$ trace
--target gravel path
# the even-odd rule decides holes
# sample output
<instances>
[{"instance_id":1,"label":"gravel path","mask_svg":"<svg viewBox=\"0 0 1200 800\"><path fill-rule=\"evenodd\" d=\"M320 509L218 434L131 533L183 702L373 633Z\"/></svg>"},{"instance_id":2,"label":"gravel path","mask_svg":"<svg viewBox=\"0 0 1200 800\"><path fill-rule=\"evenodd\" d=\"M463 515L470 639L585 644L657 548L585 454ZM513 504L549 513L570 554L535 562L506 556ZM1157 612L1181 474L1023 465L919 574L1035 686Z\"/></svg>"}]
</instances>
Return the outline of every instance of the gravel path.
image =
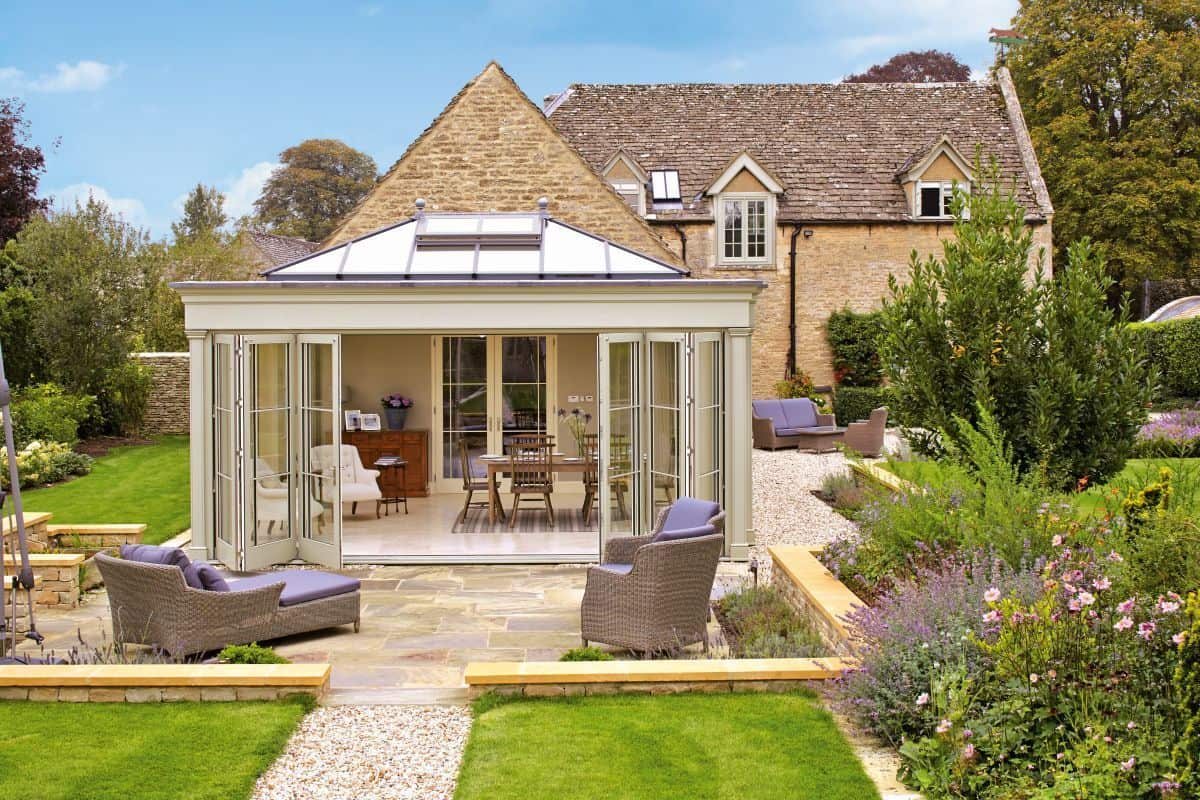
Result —
<instances>
[{"instance_id":1,"label":"gravel path","mask_svg":"<svg viewBox=\"0 0 1200 800\"><path fill-rule=\"evenodd\" d=\"M756 540L752 553L760 565L760 581L769 578L770 559L765 547L778 544L788 545L817 546L825 544L840 534L852 534L856 529L853 523L834 512L831 508L811 494L811 490L819 488L823 477L828 474L849 472L845 458L839 453L815 454L789 450L768 451L753 450L753 509Z\"/></svg>"},{"instance_id":2,"label":"gravel path","mask_svg":"<svg viewBox=\"0 0 1200 800\"><path fill-rule=\"evenodd\" d=\"M452 798L458 771L471 722L470 710L461 706L328 706L318 707L304 719L282 755L257 782L253 800L435 800Z\"/></svg>"}]
</instances>

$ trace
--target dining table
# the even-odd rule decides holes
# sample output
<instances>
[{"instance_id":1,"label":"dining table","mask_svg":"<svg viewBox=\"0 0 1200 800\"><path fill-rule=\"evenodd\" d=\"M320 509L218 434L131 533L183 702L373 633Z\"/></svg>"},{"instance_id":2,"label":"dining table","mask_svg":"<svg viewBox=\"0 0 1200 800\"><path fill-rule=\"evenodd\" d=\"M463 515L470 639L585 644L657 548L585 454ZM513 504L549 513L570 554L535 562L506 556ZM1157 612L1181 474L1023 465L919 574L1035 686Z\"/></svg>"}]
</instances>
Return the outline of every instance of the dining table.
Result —
<instances>
[{"instance_id":1,"label":"dining table","mask_svg":"<svg viewBox=\"0 0 1200 800\"><path fill-rule=\"evenodd\" d=\"M497 521L500 507L499 480L512 472L510 455L485 455L479 457L479 461L486 466L489 503L489 522L494 525ZM585 457L569 456L559 451L551 454L551 470L557 474L583 474L589 469L589 462ZM599 465L592 465L592 469L596 469Z\"/></svg>"}]
</instances>

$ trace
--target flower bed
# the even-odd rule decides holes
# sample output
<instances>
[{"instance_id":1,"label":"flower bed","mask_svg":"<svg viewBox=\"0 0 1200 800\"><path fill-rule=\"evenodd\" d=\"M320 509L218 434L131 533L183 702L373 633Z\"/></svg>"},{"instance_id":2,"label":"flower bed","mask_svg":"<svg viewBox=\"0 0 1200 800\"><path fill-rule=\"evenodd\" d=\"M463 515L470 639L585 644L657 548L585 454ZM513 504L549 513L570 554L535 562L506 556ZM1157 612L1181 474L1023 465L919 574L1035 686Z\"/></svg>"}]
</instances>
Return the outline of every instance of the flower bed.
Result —
<instances>
[{"instance_id":1,"label":"flower bed","mask_svg":"<svg viewBox=\"0 0 1200 800\"><path fill-rule=\"evenodd\" d=\"M1158 418L1142 426L1137 435L1134 452L1141 457L1200 457L1200 406L1196 406L1164 413Z\"/></svg>"}]
</instances>

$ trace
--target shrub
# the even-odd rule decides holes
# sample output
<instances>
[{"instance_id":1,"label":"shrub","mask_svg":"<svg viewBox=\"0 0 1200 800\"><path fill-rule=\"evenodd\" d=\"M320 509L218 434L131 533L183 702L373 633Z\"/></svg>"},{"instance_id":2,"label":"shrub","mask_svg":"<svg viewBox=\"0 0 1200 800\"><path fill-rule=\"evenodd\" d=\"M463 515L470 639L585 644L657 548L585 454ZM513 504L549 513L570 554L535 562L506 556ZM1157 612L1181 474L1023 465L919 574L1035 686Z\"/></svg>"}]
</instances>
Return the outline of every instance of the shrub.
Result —
<instances>
[{"instance_id":1,"label":"shrub","mask_svg":"<svg viewBox=\"0 0 1200 800\"><path fill-rule=\"evenodd\" d=\"M1135 323L1128 326L1144 344L1150 361L1158 370L1162 392L1172 395L1191 398L1200 398L1200 360L1196 354L1200 352L1200 317L1151 323Z\"/></svg>"},{"instance_id":2,"label":"shrub","mask_svg":"<svg viewBox=\"0 0 1200 800\"><path fill-rule=\"evenodd\" d=\"M729 639L731 651L735 658L780 658L813 657L827 654L827 650L814 628L798 614L773 586L743 588L725 595L715 603L714 609Z\"/></svg>"},{"instance_id":3,"label":"shrub","mask_svg":"<svg viewBox=\"0 0 1200 800\"><path fill-rule=\"evenodd\" d=\"M853 520L858 512L873 498L873 492L862 485L854 473L833 471L825 474L818 492L822 499L833 506L836 511Z\"/></svg>"},{"instance_id":4,"label":"shrub","mask_svg":"<svg viewBox=\"0 0 1200 800\"><path fill-rule=\"evenodd\" d=\"M1183 458L1200 456L1200 405L1163 413L1160 417L1143 425L1138 432L1134 448L1134 455L1144 458L1178 457Z\"/></svg>"},{"instance_id":5,"label":"shrub","mask_svg":"<svg viewBox=\"0 0 1200 800\"><path fill-rule=\"evenodd\" d=\"M35 487L60 482L71 476L82 475L90 472L93 460L90 456L74 452L67 444L51 442L44 443L33 441L17 452L17 463L22 488ZM7 491L10 487L6 448L0 447L0 487Z\"/></svg>"},{"instance_id":6,"label":"shrub","mask_svg":"<svg viewBox=\"0 0 1200 800\"><path fill-rule=\"evenodd\" d=\"M1173 678L1174 688L1179 700L1178 712L1184 724L1184 731L1173 751L1174 764L1178 772L1179 781L1187 797L1200 797L1200 597L1195 592L1188 595L1187 608L1190 624L1180 647L1179 661Z\"/></svg>"},{"instance_id":7,"label":"shrub","mask_svg":"<svg viewBox=\"0 0 1200 800\"><path fill-rule=\"evenodd\" d=\"M229 645L222 649L218 655L219 660L225 663L236 664L289 664L290 660L280 655L270 647L258 645L256 642L248 645Z\"/></svg>"},{"instance_id":8,"label":"shrub","mask_svg":"<svg viewBox=\"0 0 1200 800\"><path fill-rule=\"evenodd\" d=\"M78 440L78 433L81 425L95 418L98 412L96 397L66 393L62 387L50 382L31 386L14 392L12 407L14 436L18 449L35 440L73 444Z\"/></svg>"},{"instance_id":9,"label":"shrub","mask_svg":"<svg viewBox=\"0 0 1200 800\"><path fill-rule=\"evenodd\" d=\"M105 378L100 398L102 412L107 429L120 434L130 436L138 434L144 421L153 384L153 369L128 359L109 371Z\"/></svg>"},{"instance_id":10,"label":"shrub","mask_svg":"<svg viewBox=\"0 0 1200 800\"><path fill-rule=\"evenodd\" d=\"M871 387L839 386L835 391L833 403L837 424L841 426L847 425L851 422L867 419L873 410L881 406L889 407L889 425L894 422L894 411L895 407L893 391L888 387Z\"/></svg>"},{"instance_id":11,"label":"shrub","mask_svg":"<svg viewBox=\"0 0 1200 800\"><path fill-rule=\"evenodd\" d=\"M589 646L570 649L560 657L559 661L564 662L605 661L611 661L615 659L611 654L594 646Z\"/></svg>"},{"instance_id":12,"label":"shrub","mask_svg":"<svg viewBox=\"0 0 1200 800\"><path fill-rule=\"evenodd\" d=\"M1065 266L1051 279L1039 268L1029 276L1033 237L1024 222L1024 210L1003 187L994 161L990 166L976 165L981 190L955 202L954 236L944 241L943 257L912 258L906 283L891 277L881 320L886 333L881 342L885 373L895 392L896 410L905 423L932 432L957 433L956 416L975 423L982 408L997 418L1021 471L1041 470L1060 488L1072 487L1083 477L1099 483L1121 470L1152 394L1142 346L1124 323L1124 313L1115 313L1107 306L1108 279L1103 259L1087 240L1069 246ZM938 438L914 434L913 444L929 454L939 454Z\"/></svg>"},{"instance_id":13,"label":"shrub","mask_svg":"<svg viewBox=\"0 0 1200 800\"><path fill-rule=\"evenodd\" d=\"M879 312L857 313L846 308L830 315L826 323L826 336L831 348L835 382L838 386L853 387L879 387L883 379L883 370L879 352L879 341L882 335L881 316Z\"/></svg>"}]
</instances>

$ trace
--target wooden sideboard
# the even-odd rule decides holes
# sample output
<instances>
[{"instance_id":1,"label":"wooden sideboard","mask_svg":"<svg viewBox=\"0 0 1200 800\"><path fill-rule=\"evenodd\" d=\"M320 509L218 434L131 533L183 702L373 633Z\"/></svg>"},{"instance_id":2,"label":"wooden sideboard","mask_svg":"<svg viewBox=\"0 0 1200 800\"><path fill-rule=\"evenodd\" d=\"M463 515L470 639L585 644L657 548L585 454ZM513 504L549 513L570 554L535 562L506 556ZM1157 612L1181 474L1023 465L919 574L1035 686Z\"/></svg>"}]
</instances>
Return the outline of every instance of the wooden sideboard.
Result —
<instances>
[{"instance_id":1,"label":"wooden sideboard","mask_svg":"<svg viewBox=\"0 0 1200 800\"><path fill-rule=\"evenodd\" d=\"M399 456L408 462L405 470L383 470L379 480L384 496L394 496L399 494L390 483L399 481L401 474L405 475L407 494L410 498L428 496L428 430L385 430L381 431L342 431L342 443L357 447L362 464L369 470L378 458L385 455Z\"/></svg>"}]
</instances>

